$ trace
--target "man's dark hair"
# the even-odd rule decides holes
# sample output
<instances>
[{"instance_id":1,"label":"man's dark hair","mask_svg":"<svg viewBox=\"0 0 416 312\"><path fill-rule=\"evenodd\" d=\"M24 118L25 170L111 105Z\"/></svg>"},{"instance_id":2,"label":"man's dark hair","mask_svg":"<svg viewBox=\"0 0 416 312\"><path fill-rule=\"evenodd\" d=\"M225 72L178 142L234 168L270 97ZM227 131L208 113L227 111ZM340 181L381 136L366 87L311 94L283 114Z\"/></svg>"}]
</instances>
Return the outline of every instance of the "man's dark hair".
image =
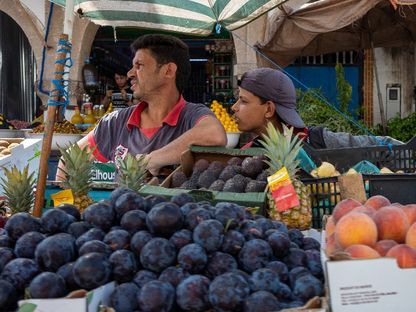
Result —
<instances>
[{"instance_id":1,"label":"man's dark hair","mask_svg":"<svg viewBox=\"0 0 416 312\"><path fill-rule=\"evenodd\" d=\"M182 93L188 82L190 76L191 68L188 46L182 41L174 36L158 34L151 34L147 35L143 35L134 41L131 46L132 51L135 53L140 49L149 49L155 58L158 64L162 65L171 62L175 63L177 67L176 80L176 85L179 92Z\"/></svg>"}]
</instances>

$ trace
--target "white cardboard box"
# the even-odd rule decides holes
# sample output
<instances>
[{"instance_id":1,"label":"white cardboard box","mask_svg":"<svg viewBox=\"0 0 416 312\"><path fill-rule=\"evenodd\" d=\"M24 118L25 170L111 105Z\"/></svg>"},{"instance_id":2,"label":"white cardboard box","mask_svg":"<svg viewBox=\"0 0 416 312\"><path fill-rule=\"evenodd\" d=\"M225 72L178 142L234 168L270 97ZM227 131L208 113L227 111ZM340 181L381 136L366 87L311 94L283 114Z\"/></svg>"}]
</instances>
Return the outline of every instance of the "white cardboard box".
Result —
<instances>
[{"instance_id":1,"label":"white cardboard box","mask_svg":"<svg viewBox=\"0 0 416 312\"><path fill-rule=\"evenodd\" d=\"M325 270L325 276L329 292L329 298L332 311L341 312L354 312L361 311L370 312L374 311L379 312L407 312L416 311L416 289L415 285L416 279L416 269L402 269L398 267L396 259L392 258L387 258L355 260L330 261L326 256L324 251L325 243L325 233L322 234L322 263Z\"/></svg>"},{"instance_id":2,"label":"white cardboard box","mask_svg":"<svg viewBox=\"0 0 416 312\"><path fill-rule=\"evenodd\" d=\"M29 172L35 172L35 178L36 180L39 168L41 150L42 146L42 139L19 139L0 139L2 140L6 140L12 143L21 143L11 150L11 154L0 158L0 175L4 178L3 167L9 168L15 164L21 171L29 163ZM3 189L0 185L0 196L4 195L3 194Z\"/></svg>"},{"instance_id":3,"label":"white cardboard box","mask_svg":"<svg viewBox=\"0 0 416 312\"><path fill-rule=\"evenodd\" d=\"M86 297L82 298L76 298L38 299L19 300L19 307L18 312L58 312L94 312L99 311L100 305L108 306L110 302L110 296L115 287L115 282L110 282L110 283L95 289L87 293Z\"/></svg>"}]
</instances>

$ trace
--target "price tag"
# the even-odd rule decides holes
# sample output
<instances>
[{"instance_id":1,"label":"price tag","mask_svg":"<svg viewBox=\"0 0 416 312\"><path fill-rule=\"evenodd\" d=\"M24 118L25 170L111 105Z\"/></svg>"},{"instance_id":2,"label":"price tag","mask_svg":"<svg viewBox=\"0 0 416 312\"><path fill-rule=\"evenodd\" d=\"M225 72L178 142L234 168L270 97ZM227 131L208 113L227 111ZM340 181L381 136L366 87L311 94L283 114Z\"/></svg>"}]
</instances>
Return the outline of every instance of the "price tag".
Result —
<instances>
[{"instance_id":1,"label":"price tag","mask_svg":"<svg viewBox=\"0 0 416 312\"><path fill-rule=\"evenodd\" d=\"M280 212L286 211L292 208L301 205L297 194L289 176L287 169L284 167L275 173L267 178L268 182L268 185L275 202L275 209Z\"/></svg>"}]
</instances>

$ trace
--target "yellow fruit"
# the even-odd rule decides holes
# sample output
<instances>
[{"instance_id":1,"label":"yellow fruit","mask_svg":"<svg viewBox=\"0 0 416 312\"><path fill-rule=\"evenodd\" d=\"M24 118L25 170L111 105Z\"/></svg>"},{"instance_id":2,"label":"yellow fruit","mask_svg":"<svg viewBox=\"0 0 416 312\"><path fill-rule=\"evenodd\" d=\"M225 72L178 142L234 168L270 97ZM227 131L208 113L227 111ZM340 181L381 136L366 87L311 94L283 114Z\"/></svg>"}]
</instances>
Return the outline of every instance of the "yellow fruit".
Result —
<instances>
[{"instance_id":1,"label":"yellow fruit","mask_svg":"<svg viewBox=\"0 0 416 312\"><path fill-rule=\"evenodd\" d=\"M320 178L327 177L331 177L336 175L336 171L335 166L328 162L322 162L321 167L320 165L317 169L317 173Z\"/></svg>"}]
</instances>

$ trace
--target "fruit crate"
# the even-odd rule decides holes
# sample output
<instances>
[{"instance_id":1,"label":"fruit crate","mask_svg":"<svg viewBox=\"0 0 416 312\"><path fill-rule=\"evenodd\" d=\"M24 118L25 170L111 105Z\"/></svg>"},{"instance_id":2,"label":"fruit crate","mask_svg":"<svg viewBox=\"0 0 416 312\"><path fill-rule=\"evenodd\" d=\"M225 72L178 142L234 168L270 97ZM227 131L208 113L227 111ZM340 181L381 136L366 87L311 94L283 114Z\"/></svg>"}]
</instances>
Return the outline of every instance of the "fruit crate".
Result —
<instances>
[{"instance_id":1,"label":"fruit crate","mask_svg":"<svg viewBox=\"0 0 416 312\"><path fill-rule=\"evenodd\" d=\"M382 195L389 199L392 203L397 202L403 204L409 204L416 203L416 174L407 173L409 174L397 174L363 175L363 178L366 191L368 197L376 195ZM312 227L318 229L322 228L322 216L331 214L335 206L341 199L339 190L337 177L330 177L328 178L303 178L302 182L309 187L311 191L312 209Z\"/></svg>"},{"instance_id":2,"label":"fruit crate","mask_svg":"<svg viewBox=\"0 0 416 312\"><path fill-rule=\"evenodd\" d=\"M323 149L315 149L305 144L304 149L317 164L326 161L331 163L341 172L345 172L352 167L361 161L366 160L371 162L379 168L386 167L393 171L402 170L407 173L414 173L416 170L416 136L403 145L385 146L357 147L353 148Z\"/></svg>"},{"instance_id":3,"label":"fruit crate","mask_svg":"<svg viewBox=\"0 0 416 312\"><path fill-rule=\"evenodd\" d=\"M259 149L250 149L244 150L216 147L191 146L189 150L184 152L181 157L181 165L158 186L152 185L144 185L139 192L142 196L153 195L161 195L170 198L181 193L187 193L193 197L196 201L208 201L214 204L220 202L231 202L248 207L259 208L257 213L264 214L266 206L267 192L266 188L263 192L238 193L197 189L192 190L175 188L171 188L171 178L175 171L181 171L190 175L195 162L200 159L205 159L210 162L215 161L227 162L230 157L238 157L242 158L263 155Z\"/></svg>"}]
</instances>

